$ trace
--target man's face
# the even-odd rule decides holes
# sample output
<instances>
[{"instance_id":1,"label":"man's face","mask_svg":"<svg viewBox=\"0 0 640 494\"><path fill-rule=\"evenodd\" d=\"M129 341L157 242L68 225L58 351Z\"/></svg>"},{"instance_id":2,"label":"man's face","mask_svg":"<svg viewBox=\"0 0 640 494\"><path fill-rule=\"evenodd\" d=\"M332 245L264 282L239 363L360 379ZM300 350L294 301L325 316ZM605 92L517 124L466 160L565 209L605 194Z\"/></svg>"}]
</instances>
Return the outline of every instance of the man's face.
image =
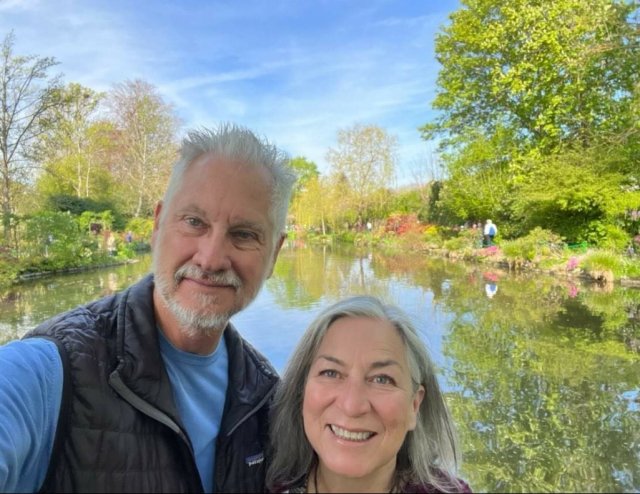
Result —
<instances>
[{"instance_id":1,"label":"man's face","mask_svg":"<svg viewBox=\"0 0 640 494\"><path fill-rule=\"evenodd\" d=\"M248 305L255 297L265 279L271 274L281 243L274 244L274 226L270 218L271 178L267 170L233 162L206 154L196 159L187 170L179 187L169 203L156 207L153 237L154 257L153 262L157 295L157 311L161 326L166 330L176 323L189 335L207 335L222 329L230 317Z\"/></svg>"}]
</instances>

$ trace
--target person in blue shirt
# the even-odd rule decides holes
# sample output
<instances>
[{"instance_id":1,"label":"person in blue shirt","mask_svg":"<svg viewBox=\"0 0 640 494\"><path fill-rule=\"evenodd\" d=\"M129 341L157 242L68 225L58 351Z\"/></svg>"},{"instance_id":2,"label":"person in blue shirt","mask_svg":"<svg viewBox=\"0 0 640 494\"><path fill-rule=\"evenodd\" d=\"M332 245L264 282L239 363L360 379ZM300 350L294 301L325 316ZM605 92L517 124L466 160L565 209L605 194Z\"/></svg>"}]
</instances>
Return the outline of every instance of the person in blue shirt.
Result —
<instances>
[{"instance_id":1,"label":"person in blue shirt","mask_svg":"<svg viewBox=\"0 0 640 494\"><path fill-rule=\"evenodd\" d=\"M154 216L152 273L122 292L78 307L48 320L19 340L0 347L0 492L64 491L69 492L257 492L264 488L270 405L278 378L268 361L246 342L228 321L232 315L245 308L256 296L264 281L270 276L283 241L288 203L295 177L284 153L247 129L226 123L215 129L191 131L184 140L163 200L157 204Z\"/></svg>"},{"instance_id":2,"label":"person in blue shirt","mask_svg":"<svg viewBox=\"0 0 640 494\"><path fill-rule=\"evenodd\" d=\"M484 242L484 246L490 246L494 245L494 239L497 234L497 226L491 221L493 220L487 219L483 230Z\"/></svg>"}]
</instances>

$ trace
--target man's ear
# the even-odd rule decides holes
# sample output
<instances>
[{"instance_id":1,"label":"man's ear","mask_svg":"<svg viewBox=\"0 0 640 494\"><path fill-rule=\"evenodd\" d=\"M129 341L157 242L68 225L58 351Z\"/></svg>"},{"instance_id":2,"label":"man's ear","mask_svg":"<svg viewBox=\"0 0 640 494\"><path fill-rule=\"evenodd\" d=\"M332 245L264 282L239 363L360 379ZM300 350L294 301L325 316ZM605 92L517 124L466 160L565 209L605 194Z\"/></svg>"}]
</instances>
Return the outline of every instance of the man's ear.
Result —
<instances>
[{"instance_id":1,"label":"man's ear","mask_svg":"<svg viewBox=\"0 0 640 494\"><path fill-rule=\"evenodd\" d=\"M274 250L272 257L271 264L269 268L268 274L266 278L270 278L272 276L275 264L280 251L286 236L284 232L277 241Z\"/></svg>"},{"instance_id":2,"label":"man's ear","mask_svg":"<svg viewBox=\"0 0 640 494\"><path fill-rule=\"evenodd\" d=\"M160 216L163 204L163 202L159 200L155 207L154 212L154 223L151 241L151 245L153 246L155 242L156 236L159 229L160 221Z\"/></svg>"}]
</instances>

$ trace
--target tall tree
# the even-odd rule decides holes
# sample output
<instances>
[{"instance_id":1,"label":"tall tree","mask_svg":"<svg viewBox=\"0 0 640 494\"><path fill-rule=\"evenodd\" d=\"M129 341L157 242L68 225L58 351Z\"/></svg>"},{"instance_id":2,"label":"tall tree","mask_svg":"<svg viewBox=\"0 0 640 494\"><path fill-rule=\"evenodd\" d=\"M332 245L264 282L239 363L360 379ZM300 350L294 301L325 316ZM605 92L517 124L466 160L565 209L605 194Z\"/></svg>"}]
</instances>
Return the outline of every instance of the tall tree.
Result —
<instances>
[{"instance_id":1,"label":"tall tree","mask_svg":"<svg viewBox=\"0 0 640 494\"><path fill-rule=\"evenodd\" d=\"M640 80L640 31L633 17L638 3L624 0L556 0L552 2L524 0L461 0L462 8L451 14L451 21L436 38L437 57L442 66L438 78L439 90L432 106L441 112L435 121L421 128L425 137L430 138L437 134L455 138L463 136L469 128L479 128L490 135L499 126L510 129L522 144L547 151L567 142L588 146L595 134L629 124L624 117Z\"/></svg>"},{"instance_id":2,"label":"tall tree","mask_svg":"<svg viewBox=\"0 0 640 494\"><path fill-rule=\"evenodd\" d=\"M316 163L307 159L305 156L298 156L290 159L290 166L297 172L297 180L294 189L293 197L297 196L300 192L305 190L310 180L319 176L319 172Z\"/></svg>"},{"instance_id":3,"label":"tall tree","mask_svg":"<svg viewBox=\"0 0 640 494\"><path fill-rule=\"evenodd\" d=\"M331 171L333 176L348 184L348 196L343 199L351 203L361 220L365 219L366 211L374 198L380 199L381 195L376 193L387 188L393 184L395 173L397 138L389 134L384 129L374 125L367 125L357 124L350 128L338 130L337 138L338 144L336 149L330 148L327 154L327 160L332 166Z\"/></svg>"},{"instance_id":4,"label":"tall tree","mask_svg":"<svg viewBox=\"0 0 640 494\"><path fill-rule=\"evenodd\" d=\"M56 122L41 138L37 147L39 159L43 162L45 173L39 180L39 189L47 191L45 195L63 194L81 198L105 199L109 192L110 175L108 167L115 146L112 140L113 126L110 122L100 119L97 112L98 106L104 95L72 82L61 91L62 104L55 110Z\"/></svg>"},{"instance_id":5,"label":"tall tree","mask_svg":"<svg viewBox=\"0 0 640 494\"><path fill-rule=\"evenodd\" d=\"M30 150L35 141L51 124L52 112L60 103L59 91L60 87L60 75L51 76L49 72L58 62L52 57L21 56L15 55L13 50L15 41L13 33L9 33L2 43L0 55L0 173L4 240L8 241L10 237L10 219L14 209L13 193L16 189L33 178L34 164L29 158Z\"/></svg>"},{"instance_id":6,"label":"tall tree","mask_svg":"<svg viewBox=\"0 0 640 494\"><path fill-rule=\"evenodd\" d=\"M116 85L111 92L108 99L117 130L117 138L120 151L120 158L114 166L114 174L119 180L123 189L124 198L129 214L136 217L152 213L155 202L160 199L169 177L172 165L176 157L179 120L171 106L165 102L153 85L141 80L133 80Z\"/></svg>"},{"instance_id":7,"label":"tall tree","mask_svg":"<svg viewBox=\"0 0 640 494\"><path fill-rule=\"evenodd\" d=\"M637 123L640 94L640 34L637 3L624 0L559 0L552 2L524 0L461 0L461 8L452 14L450 24L444 27L435 40L437 56L442 65L438 78L439 89L432 106L439 111L438 117L420 129L425 139L440 137L449 177L444 185L441 205L463 219L476 218L480 214L507 222L512 221L524 228L557 226L556 232L569 238L605 239L607 231L625 215L622 204L636 210L640 207L635 196L627 194L639 182L640 130ZM589 185L600 178L625 199L595 210L598 214L578 229L564 227L581 225L575 221L554 221L566 216L567 204L576 205L575 192L584 184L595 195L600 189ZM571 174L582 178L566 188L562 177ZM540 192L552 190L554 184L559 187L550 199L540 200ZM515 234L526 233L516 227L510 230ZM585 157L575 163L571 156ZM592 158L605 155L605 160Z\"/></svg>"}]
</instances>

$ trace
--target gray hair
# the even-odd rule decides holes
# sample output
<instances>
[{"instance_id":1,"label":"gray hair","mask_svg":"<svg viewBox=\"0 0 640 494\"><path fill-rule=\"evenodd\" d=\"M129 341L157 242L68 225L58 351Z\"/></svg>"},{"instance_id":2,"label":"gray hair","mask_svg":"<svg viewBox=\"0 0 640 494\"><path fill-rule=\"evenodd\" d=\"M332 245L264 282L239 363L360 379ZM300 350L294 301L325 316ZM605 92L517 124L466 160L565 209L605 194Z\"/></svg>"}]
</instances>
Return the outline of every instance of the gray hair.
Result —
<instances>
[{"instance_id":1,"label":"gray hair","mask_svg":"<svg viewBox=\"0 0 640 494\"><path fill-rule=\"evenodd\" d=\"M191 130L183 140L178 161L174 165L167 189L163 201L166 205L172 200L182 181L184 175L190 164L200 156L207 153L245 164L258 167L263 166L269 171L272 178L272 192L270 214L274 227L274 242L284 233L288 206L296 176L295 172L289 167L289 156L264 139L260 139L249 129L229 123L223 123L216 128ZM162 220L168 208L163 208L160 219Z\"/></svg>"},{"instance_id":2,"label":"gray hair","mask_svg":"<svg viewBox=\"0 0 640 494\"><path fill-rule=\"evenodd\" d=\"M302 414L305 384L314 358L328 329L336 320L346 317L364 317L389 321L399 332L405 345L408 363L415 391L421 384L425 390L425 396L419 408L415 430L408 432L398 454L394 485L401 489L408 484L430 484L441 492L454 492L460 489L456 475L459 459L455 428L438 383L434 365L424 344L408 316L398 307L386 304L373 296L354 296L338 302L322 311L311 324L303 335L286 367L281 384L275 395L271 431L272 460L267 475L267 487L272 490L294 485L307 475L317 460L316 455L305 435Z\"/></svg>"}]
</instances>

